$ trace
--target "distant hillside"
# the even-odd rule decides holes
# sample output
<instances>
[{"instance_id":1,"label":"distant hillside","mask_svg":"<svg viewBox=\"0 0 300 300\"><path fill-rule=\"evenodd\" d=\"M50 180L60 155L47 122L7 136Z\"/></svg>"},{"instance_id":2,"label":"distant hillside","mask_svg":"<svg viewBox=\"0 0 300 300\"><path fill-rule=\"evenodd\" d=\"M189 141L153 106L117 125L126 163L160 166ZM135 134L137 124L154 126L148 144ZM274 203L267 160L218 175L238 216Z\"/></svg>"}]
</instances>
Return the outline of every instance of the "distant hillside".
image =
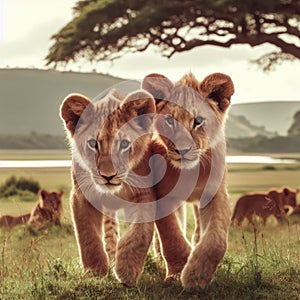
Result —
<instances>
[{"instance_id":1,"label":"distant hillside","mask_svg":"<svg viewBox=\"0 0 300 300\"><path fill-rule=\"evenodd\" d=\"M32 133L41 134L64 135L62 124L58 114L60 105L65 96L70 93L77 92L93 98L112 86L124 80L107 75L90 73L82 73L60 72L48 70L14 69L0 69L0 135L27 135L32 136ZM294 113L300 109L300 101L298 102L274 102L243 104L236 104L231 106L229 118L227 124L227 136L232 138L247 137L252 137L258 134L270 137L274 136L276 131L281 134L286 134L292 123ZM137 88L140 85L135 82Z\"/></svg>"},{"instance_id":2,"label":"distant hillside","mask_svg":"<svg viewBox=\"0 0 300 300\"><path fill-rule=\"evenodd\" d=\"M293 117L296 112L300 110L300 98L299 101L266 102L258 103L252 103L238 104L232 105L230 111L230 115L240 115L245 116L248 121L252 124L259 126L264 126L266 130L272 132L277 131L279 135L287 135L287 132L293 122Z\"/></svg>"},{"instance_id":3,"label":"distant hillside","mask_svg":"<svg viewBox=\"0 0 300 300\"><path fill-rule=\"evenodd\" d=\"M75 92L81 93L91 98L93 98L108 88L123 80L106 75L75 73L64 73L53 71L22 69L0 69L0 134L27 134L33 131L39 133L60 134L64 135L62 127L62 123L59 118L59 107L66 95Z\"/></svg>"},{"instance_id":4,"label":"distant hillside","mask_svg":"<svg viewBox=\"0 0 300 300\"><path fill-rule=\"evenodd\" d=\"M277 133L275 132L268 131L263 127L265 126L257 126L252 124L246 117L242 115L238 116L236 115L230 114L227 121L226 126L226 137L229 138L235 138L254 137L260 135L268 137L273 137L277 135Z\"/></svg>"}]
</instances>

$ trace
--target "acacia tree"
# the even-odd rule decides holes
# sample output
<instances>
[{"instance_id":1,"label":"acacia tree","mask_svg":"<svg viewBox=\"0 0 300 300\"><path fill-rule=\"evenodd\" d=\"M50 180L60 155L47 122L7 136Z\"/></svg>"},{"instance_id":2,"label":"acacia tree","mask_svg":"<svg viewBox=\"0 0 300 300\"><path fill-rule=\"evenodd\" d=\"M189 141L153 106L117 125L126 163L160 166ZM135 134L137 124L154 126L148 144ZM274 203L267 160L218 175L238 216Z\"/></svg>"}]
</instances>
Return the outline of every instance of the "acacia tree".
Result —
<instances>
[{"instance_id":1,"label":"acacia tree","mask_svg":"<svg viewBox=\"0 0 300 300\"><path fill-rule=\"evenodd\" d=\"M288 135L293 136L300 136L300 111L297 111L294 116L293 118L293 122L291 126L288 131Z\"/></svg>"},{"instance_id":2,"label":"acacia tree","mask_svg":"<svg viewBox=\"0 0 300 300\"><path fill-rule=\"evenodd\" d=\"M227 47L237 44L247 44L253 47L267 43L271 44L277 47L275 51L265 54L255 61L266 70L281 60L287 60L300 59L300 50L298 46L300 39L300 0L294 0L157 0L84 0L78 1L73 10L74 18L56 34L51 37L54 42L46 58L48 64L55 64L77 60L80 56L92 60L110 60L118 58L129 52L145 51L151 44L160 49L163 56L170 58L174 53L187 51L199 46L208 45Z\"/></svg>"}]
</instances>

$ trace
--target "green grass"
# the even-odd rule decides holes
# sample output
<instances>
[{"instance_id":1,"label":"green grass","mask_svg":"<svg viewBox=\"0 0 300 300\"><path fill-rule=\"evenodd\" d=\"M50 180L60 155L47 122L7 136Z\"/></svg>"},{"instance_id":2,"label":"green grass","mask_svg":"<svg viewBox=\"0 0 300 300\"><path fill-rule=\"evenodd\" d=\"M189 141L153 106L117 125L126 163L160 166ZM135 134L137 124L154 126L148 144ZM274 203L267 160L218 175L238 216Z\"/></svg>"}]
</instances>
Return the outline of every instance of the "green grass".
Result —
<instances>
[{"instance_id":1,"label":"green grass","mask_svg":"<svg viewBox=\"0 0 300 300\"><path fill-rule=\"evenodd\" d=\"M0 150L0 160L66 160L71 159L71 156L69 151L63 150Z\"/></svg>"},{"instance_id":2,"label":"green grass","mask_svg":"<svg viewBox=\"0 0 300 300\"><path fill-rule=\"evenodd\" d=\"M255 233L249 227L242 231L231 228L229 237L230 243L229 248L223 261L219 266L212 284L205 290L192 294L185 291L178 285L167 285L163 283L164 273L164 268L162 263L154 258L150 252L147 259L143 275L137 287L128 289L119 284L114 277L112 271L104 278L93 277L89 274L83 272L79 263L76 245L72 227L65 223L61 229L53 227L38 233L28 227L19 227L10 233L4 230L0 234L1 242L0 277L1 281L0 291L1 299L200 299L263 299L297 299L300 292L300 261L299 257L300 233L300 218L292 218L289 225L284 224L279 227L275 227L269 224L269 228L260 230Z\"/></svg>"},{"instance_id":3,"label":"green grass","mask_svg":"<svg viewBox=\"0 0 300 300\"><path fill-rule=\"evenodd\" d=\"M62 228L50 227L41 231L37 231L27 226L20 226L10 232L4 229L0 229L0 299L140 299L275 299L299 299L300 291L300 215L291 216L288 220L279 225L271 218L267 221L267 226L263 229L258 223L255 231L250 227L244 226L241 231L231 226L229 237L229 247L225 257L216 272L214 279L208 288L193 294L185 291L177 284L166 285L164 281L165 269L163 263L154 257L151 250L147 259L142 277L137 287L133 288L126 288L117 282L112 271L104 278L98 278L83 272L79 262L78 253L71 221L69 204L70 176L68 168L55 168L53 169L1 169L0 183L13 174L20 176L31 177L38 180L43 188L50 189L64 189ZM299 188L300 171L296 168L289 170L278 168L274 170L263 170L263 166L255 166L251 167L243 165L231 165L228 169L235 168L239 171L229 172L228 178L232 207L240 195L248 191L265 190L273 186L278 187L286 185ZM20 214L31 210L34 202L24 202L16 198L5 201L0 201L0 213ZM188 237L190 237L194 228L192 212L189 205L188 214ZM51 157L62 154L52 152ZM43 159L49 158L48 154L44 153ZM30 157L34 158L31 152Z\"/></svg>"},{"instance_id":4,"label":"green grass","mask_svg":"<svg viewBox=\"0 0 300 300\"><path fill-rule=\"evenodd\" d=\"M280 165L279 166L275 166L275 170L265 170L263 165L259 165L255 164L252 166L239 164L237 165L229 165L228 184L229 190L231 194L241 193L253 191L264 191L269 189L273 187L278 188L285 186L293 188L300 188L300 171L299 164L293 164L284 166Z\"/></svg>"}]
</instances>

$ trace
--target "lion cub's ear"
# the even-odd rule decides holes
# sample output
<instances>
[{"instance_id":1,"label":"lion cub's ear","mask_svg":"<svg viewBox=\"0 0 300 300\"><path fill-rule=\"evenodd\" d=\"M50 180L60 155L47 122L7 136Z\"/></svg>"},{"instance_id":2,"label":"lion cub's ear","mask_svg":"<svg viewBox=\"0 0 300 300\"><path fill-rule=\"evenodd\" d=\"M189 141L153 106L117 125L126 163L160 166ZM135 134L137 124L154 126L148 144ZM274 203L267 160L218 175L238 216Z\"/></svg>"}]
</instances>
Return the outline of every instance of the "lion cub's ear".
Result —
<instances>
[{"instance_id":1,"label":"lion cub's ear","mask_svg":"<svg viewBox=\"0 0 300 300\"><path fill-rule=\"evenodd\" d=\"M173 83L166 77L164 75L153 73L154 74L150 74L145 77L142 83L142 88L152 94L155 99L157 103L162 100L169 99L170 95L170 92L173 86Z\"/></svg>"},{"instance_id":2,"label":"lion cub's ear","mask_svg":"<svg viewBox=\"0 0 300 300\"><path fill-rule=\"evenodd\" d=\"M65 127L68 129L72 136L73 136L78 122L82 113L92 102L91 100L84 96L79 94L69 94L64 100L60 108L60 114L61 118L65 121Z\"/></svg>"},{"instance_id":3,"label":"lion cub's ear","mask_svg":"<svg viewBox=\"0 0 300 300\"><path fill-rule=\"evenodd\" d=\"M127 96L122 103L120 108L126 116L127 116L128 120L134 117L139 117L137 121L138 121L139 125L146 129L150 127L152 123L152 114L156 113L155 100L151 94L143 90L139 90L132 93Z\"/></svg>"},{"instance_id":4,"label":"lion cub's ear","mask_svg":"<svg viewBox=\"0 0 300 300\"><path fill-rule=\"evenodd\" d=\"M47 200L47 197L49 194L47 191L42 189L42 190L39 191L40 197L39 204L40 202L40 207L43 208L45 207L45 203L44 202L46 198Z\"/></svg>"},{"instance_id":5,"label":"lion cub's ear","mask_svg":"<svg viewBox=\"0 0 300 300\"><path fill-rule=\"evenodd\" d=\"M205 78L199 85L199 92L206 98L211 99L217 103L219 108L223 113L230 105L230 99L234 92L234 86L232 81L229 76L222 73L213 73Z\"/></svg>"},{"instance_id":6,"label":"lion cub's ear","mask_svg":"<svg viewBox=\"0 0 300 300\"><path fill-rule=\"evenodd\" d=\"M284 189L283 187L283 193L286 197L287 196L291 193L290 192L289 188L285 187Z\"/></svg>"}]
</instances>

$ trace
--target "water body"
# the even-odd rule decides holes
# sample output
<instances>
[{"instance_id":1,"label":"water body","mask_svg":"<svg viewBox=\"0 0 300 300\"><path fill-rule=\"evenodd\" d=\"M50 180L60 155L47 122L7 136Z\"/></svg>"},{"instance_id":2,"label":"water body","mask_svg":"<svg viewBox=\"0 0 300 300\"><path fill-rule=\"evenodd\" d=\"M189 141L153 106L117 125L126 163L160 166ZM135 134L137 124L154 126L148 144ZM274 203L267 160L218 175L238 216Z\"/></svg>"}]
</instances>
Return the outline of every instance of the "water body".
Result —
<instances>
[{"instance_id":1,"label":"water body","mask_svg":"<svg viewBox=\"0 0 300 300\"><path fill-rule=\"evenodd\" d=\"M0 160L0 168L45 168L70 167L71 165L71 160Z\"/></svg>"},{"instance_id":2,"label":"water body","mask_svg":"<svg viewBox=\"0 0 300 300\"><path fill-rule=\"evenodd\" d=\"M71 167L71 160L0 160L0 168L48 168ZM232 164L236 163L263 164L288 164L297 163L297 160L292 159L288 159L274 158L267 156L227 156L226 159L227 163L232 163Z\"/></svg>"},{"instance_id":3,"label":"water body","mask_svg":"<svg viewBox=\"0 0 300 300\"><path fill-rule=\"evenodd\" d=\"M293 159L273 158L274 157L264 156L227 156L226 159L227 163L247 163L252 164L250 163L261 164L290 164L297 163L297 160Z\"/></svg>"}]
</instances>

